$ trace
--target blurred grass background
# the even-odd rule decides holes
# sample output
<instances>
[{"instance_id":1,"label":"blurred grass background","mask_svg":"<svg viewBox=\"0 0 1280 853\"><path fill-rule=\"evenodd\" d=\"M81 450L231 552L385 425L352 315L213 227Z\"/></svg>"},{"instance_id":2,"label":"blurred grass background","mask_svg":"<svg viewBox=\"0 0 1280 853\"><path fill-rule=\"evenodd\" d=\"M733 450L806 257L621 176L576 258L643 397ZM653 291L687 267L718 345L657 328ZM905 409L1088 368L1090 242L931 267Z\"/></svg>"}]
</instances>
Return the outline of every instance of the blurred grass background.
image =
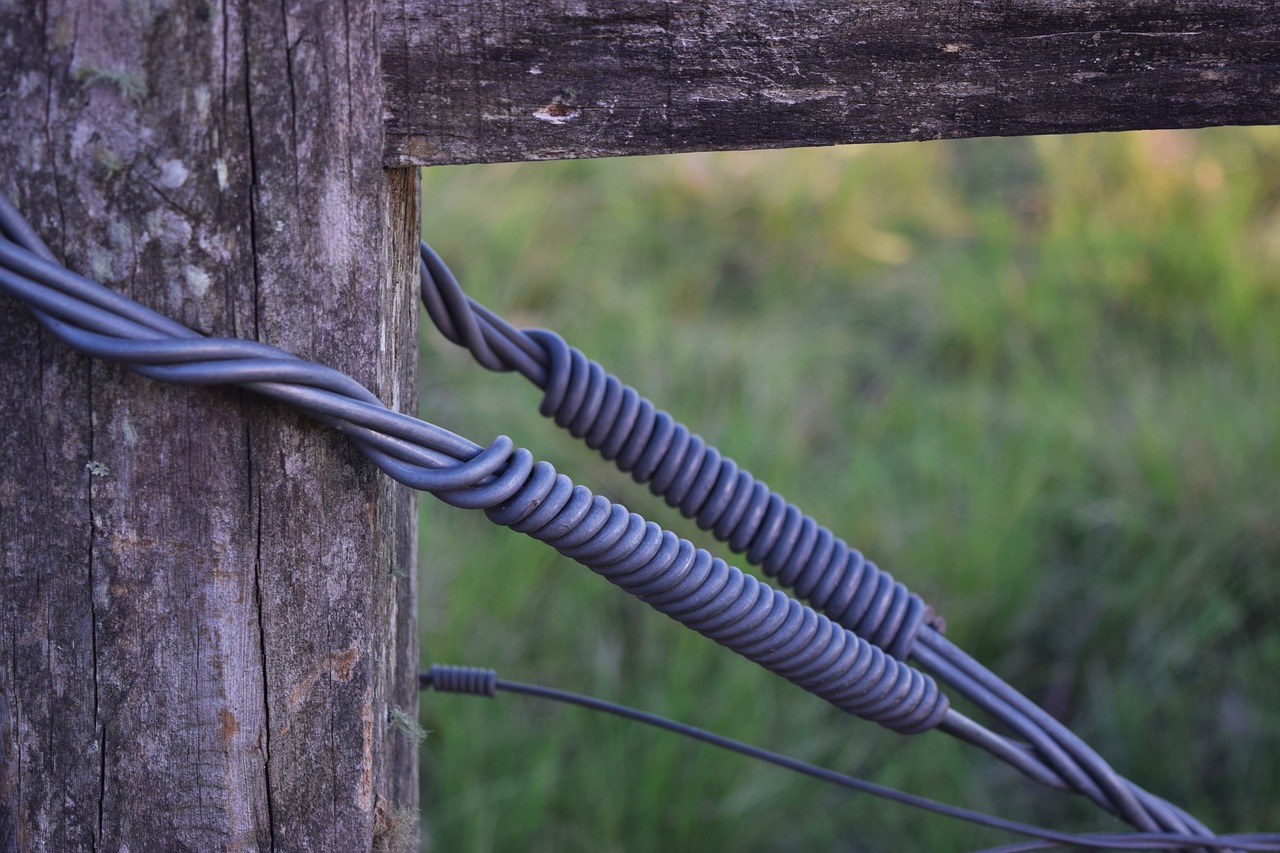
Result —
<instances>
[{"instance_id":1,"label":"blurred grass background","mask_svg":"<svg viewBox=\"0 0 1280 853\"><path fill-rule=\"evenodd\" d=\"M949 636L1080 732L1122 772L1224 831L1280 829L1280 128L969 141L426 170L424 232L473 296L519 325L552 327L922 594L947 618ZM422 501L422 647L425 660L497 667L500 675L600 695L931 797L1069 829L1109 826L1080 802L1034 789L993 760L935 733L907 739L845 716L616 592L607 583L531 541L425 497ZM496 701L423 694L423 848L448 851L960 850L1006 838L887 805L616 720L509 696ZM724 555L728 553L536 413L539 393L517 376L491 374L425 327L421 387L423 416L482 442L504 432L574 478Z\"/></svg>"}]
</instances>

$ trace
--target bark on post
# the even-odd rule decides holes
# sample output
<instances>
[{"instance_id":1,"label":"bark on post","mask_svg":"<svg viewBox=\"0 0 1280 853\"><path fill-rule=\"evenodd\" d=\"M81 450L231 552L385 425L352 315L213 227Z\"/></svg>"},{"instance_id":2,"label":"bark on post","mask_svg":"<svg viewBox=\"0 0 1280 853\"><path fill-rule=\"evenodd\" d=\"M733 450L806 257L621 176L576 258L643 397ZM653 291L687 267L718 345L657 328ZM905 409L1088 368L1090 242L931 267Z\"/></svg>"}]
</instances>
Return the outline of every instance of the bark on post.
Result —
<instances>
[{"instance_id":1,"label":"bark on post","mask_svg":"<svg viewBox=\"0 0 1280 853\"><path fill-rule=\"evenodd\" d=\"M389 850L416 813L416 761L410 737L389 724L394 707L416 716L414 497L382 476L342 437L244 392L166 387L72 354L11 300L0 299L0 761L0 850ZM417 174L382 169L383 126L377 2L244 3L20 0L0 6L0 182L65 263L205 333L257 338L352 374L396 409L415 411Z\"/></svg>"}]
</instances>

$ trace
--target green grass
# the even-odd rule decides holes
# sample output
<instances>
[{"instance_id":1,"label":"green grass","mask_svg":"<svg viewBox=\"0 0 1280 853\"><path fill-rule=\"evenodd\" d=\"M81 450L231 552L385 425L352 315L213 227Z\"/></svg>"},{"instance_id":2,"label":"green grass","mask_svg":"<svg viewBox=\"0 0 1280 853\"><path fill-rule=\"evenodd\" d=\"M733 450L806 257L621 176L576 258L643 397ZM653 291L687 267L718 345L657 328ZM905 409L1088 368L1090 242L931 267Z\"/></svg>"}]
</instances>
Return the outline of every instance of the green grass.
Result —
<instances>
[{"instance_id":1,"label":"green grass","mask_svg":"<svg viewBox=\"0 0 1280 853\"><path fill-rule=\"evenodd\" d=\"M428 170L424 178L425 232L473 296L520 325L554 328L921 593L947 618L949 636L1076 729L1124 773L1223 830L1280 830L1280 257L1280 128L956 142ZM423 498L422 643L425 660L494 666L502 676L601 695L928 796L1071 829L1109 826L1080 802L1034 789L997 763L936 733L906 739L841 714L660 616L535 542ZM866 799L634 726L512 696L493 701L425 694L422 709L424 842L437 851L958 850L1004 838ZM698 531L536 413L539 393L517 376L489 374L429 328L423 330L422 415L482 442L504 432L575 478L689 537Z\"/></svg>"}]
</instances>

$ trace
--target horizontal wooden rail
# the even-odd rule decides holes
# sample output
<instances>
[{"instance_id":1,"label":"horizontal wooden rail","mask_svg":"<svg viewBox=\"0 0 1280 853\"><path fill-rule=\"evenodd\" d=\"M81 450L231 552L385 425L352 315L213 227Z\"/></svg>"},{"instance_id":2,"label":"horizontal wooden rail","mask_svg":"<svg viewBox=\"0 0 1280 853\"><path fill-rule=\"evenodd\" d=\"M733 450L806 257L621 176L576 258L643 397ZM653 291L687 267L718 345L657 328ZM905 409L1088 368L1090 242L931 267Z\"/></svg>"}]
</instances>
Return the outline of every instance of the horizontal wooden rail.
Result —
<instances>
[{"instance_id":1,"label":"horizontal wooden rail","mask_svg":"<svg viewBox=\"0 0 1280 853\"><path fill-rule=\"evenodd\" d=\"M914 0L555 0L402 0L384 4L383 42L388 165L489 162L999 135L1280 123L1280 0L969 0L943 3Z\"/></svg>"}]
</instances>

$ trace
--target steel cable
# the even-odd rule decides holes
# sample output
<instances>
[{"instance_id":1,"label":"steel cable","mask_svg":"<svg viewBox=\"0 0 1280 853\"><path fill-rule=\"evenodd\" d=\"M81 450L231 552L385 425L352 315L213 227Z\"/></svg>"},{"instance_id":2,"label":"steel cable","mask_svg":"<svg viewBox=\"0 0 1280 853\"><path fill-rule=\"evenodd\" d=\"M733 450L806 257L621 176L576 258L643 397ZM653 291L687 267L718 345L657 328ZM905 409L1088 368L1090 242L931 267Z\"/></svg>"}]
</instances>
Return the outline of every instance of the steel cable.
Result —
<instances>
[{"instance_id":1,"label":"steel cable","mask_svg":"<svg viewBox=\"0 0 1280 853\"><path fill-rule=\"evenodd\" d=\"M785 499L599 365L549 331L516 328L465 294L447 265L426 243L420 245L423 303L434 324L447 339L468 349L480 364L494 371L517 371L544 392L540 411L598 452L735 551L836 621L904 661L912 656L1027 741L1011 741L952 711L941 728L987 751L1043 784L1079 793L1140 829L1211 836L1211 832L1186 812L1126 781L1076 735L962 652L941 634L941 621L920 598Z\"/></svg>"}]
</instances>

